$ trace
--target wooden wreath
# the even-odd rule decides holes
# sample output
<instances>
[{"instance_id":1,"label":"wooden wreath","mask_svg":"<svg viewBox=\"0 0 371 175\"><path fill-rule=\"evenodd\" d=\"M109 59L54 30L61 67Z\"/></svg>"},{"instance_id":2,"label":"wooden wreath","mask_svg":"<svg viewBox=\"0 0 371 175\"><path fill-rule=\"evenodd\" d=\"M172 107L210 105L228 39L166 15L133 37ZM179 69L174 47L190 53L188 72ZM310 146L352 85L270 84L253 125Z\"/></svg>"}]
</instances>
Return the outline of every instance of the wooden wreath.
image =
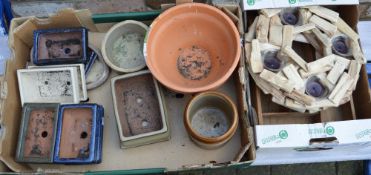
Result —
<instances>
[{"instance_id":1,"label":"wooden wreath","mask_svg":"<svg viewBox=\"0 0 371 175\"><path fill-rule=\"evenodd\" d=\"M331 107L336 107L349 101L358 81L361 67L366 61L359 45L359 35L339 17L338 13L325 7L317 6L310 6L310 7L279 9L265 9L260 11L260 15L256 17L245 37L246 60L248 65L248 70L258 87L266 94L271 94L273 102L289 108L303 113L307 111L313 113ZM294 41L311 44L315 50L315 60L311 62L304 60L292 47Z\"/></svg>"}]
</instances>

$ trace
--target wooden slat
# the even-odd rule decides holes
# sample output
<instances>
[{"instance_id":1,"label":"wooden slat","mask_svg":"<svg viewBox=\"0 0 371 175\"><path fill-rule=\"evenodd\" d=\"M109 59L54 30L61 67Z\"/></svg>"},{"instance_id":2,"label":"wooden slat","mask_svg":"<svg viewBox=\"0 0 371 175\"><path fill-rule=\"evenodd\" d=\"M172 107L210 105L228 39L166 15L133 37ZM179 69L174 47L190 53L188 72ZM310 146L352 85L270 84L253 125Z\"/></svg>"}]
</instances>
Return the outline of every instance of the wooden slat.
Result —
<instances>
[{"instance_id":1,"label":"wooden slat","mask_svg":"<svg viewBox=\"0 0 371 175\"><path fill-rule=\"evenodd\" d=\"M259 15L259 17L256 28L256 37L260 42L267 43L268 41L268 37L269 27L270 19L267 17L263 15Z\"/></svg>"},{"instance_id":2,"label":"wooden slat","mask_svg":"<svg viewBox=\"0 0 371 175\"><path fill-rule=\"evenodd\" d=\"M325 32L328 36L332 36L336 33L337 29L337 26L336 26L325 20L321 18L316 15L314 15L308 20L313 23L320 29Z\"/></svg>"},{"instance_id":3,"label":"wooden slat","mask_svg":"<svg viewBox=\"0 0 371 175\"><path fill-rule=\"evenodd\" d=\"M339 13L336 12L327 8L320 6L309 6L308 9L313 13L321 17L330 21L331 22L336 23L338 21L339 17Z\"/></svg>"},{"instance_id":4,"label":"wooden slat","mask_svg":"<svg viewBox=\"0 0 371 175\"><path fill-rule=\"evenodd\" d=\"M263 71L263 65L261 55L260 45L258 40L257 39L253 39L255 40L252 40L252 47L250 63L251 67L253 73L259 73Z\"/></svg>"},{"instance_id":5,"label":"wooden slat","mask_svg":"<svg viewBox=\"0 0 371 175\"><path fill-rule=\"evenodd\" d=\"M294 82L291 81L287 79L286 78L272 72L268 70L264 69L260 74L260 78L261 78L277 86L281 89L287 92L292 92L294 88Z\"/></svg>"},{"instance_id":6,"label":"wooden slat","mask_svg":"<svg viewBox=\"0 0 371 175\"><path fill-rule=\"evenodd\" d=\"M286 54L295 62L303 69L306 71L307 71L307 67L306 66L307 62L298 55L291 47L287 46L286 46L283 51L284 51L285 55Z\"/></svg>"}]
</instances>

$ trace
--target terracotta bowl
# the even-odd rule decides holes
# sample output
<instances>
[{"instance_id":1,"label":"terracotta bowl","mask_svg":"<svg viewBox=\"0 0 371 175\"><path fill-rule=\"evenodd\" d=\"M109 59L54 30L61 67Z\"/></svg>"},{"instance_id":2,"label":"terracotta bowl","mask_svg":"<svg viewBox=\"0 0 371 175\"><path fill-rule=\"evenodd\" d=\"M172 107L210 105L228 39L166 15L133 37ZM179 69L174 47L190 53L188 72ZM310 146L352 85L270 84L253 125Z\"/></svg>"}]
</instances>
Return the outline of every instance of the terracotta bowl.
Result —
<instances>
[{"instance_id":1,"label":"terracotta bowl","mask_svg":"<svg viewBox=\"0 0 371 175\"><path fill-rule=\"evenodd\" d=\"M236 106L231 99L227 96L221 93L212 91L208 91L197 95L189 102L186 108L184 116L184 123L185 127L191 138L196 144L203 148L209 149L213 149L218 148L222 146L230 140L234 134L237 128L238 124L238 115Z\"/></svg>"},{"instance_id":2,"label":"terracotta bowl","mask_svg":"<svg viewBox=\"0 0 371 175\"><path fill-rule=\"evenodd\" d=\"M233 22L220 10L212 6L199 3L187 3L182 5L178 5L164 12L152 23L147 39L146 46L144 50L146 58L147 65L156 79L169 88L176 91L186 93L191 93L204 91L216 88L225 82L230 76L236 67L241 54L240 41L238 31Z\"/></svg>"}]
</instances>

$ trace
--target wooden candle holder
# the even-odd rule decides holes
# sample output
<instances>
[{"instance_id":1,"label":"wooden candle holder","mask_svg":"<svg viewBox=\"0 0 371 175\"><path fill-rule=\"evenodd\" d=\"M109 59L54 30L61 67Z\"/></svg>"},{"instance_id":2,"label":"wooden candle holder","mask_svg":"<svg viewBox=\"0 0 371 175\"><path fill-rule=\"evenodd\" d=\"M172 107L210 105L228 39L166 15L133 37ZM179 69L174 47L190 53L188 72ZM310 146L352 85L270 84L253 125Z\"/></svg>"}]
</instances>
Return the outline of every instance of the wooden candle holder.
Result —
<instances>
[{"instance_id":1,"label":"wooden candle holder","mask_svg":"<svg viewBox=\"0 0 371 175\"><path fill-rule=\"evenodd\" d=\"M265 94L271 94L273 102L302 113L307 112L314 113L332 107L337 107L348 102L351 98L352 93L358 80L361 65L365 63L365 58L358 42L359 35L339 17L339 13L321 6L306 7L287 9L265 9L260 11L260 15L256 17L245 37L245 49L252 52L246 53L246 61L249 65L248 70L255 81L256 85L260 87ZM310 45L315 49L315 60L308 58L308 49L297 47L296 42L303 43L299 46ZM278 52L274 59L265 59L266 52ZM277 63L283 64L282 69L271 69L278 68Z\"/></svg>"}]
</instances>

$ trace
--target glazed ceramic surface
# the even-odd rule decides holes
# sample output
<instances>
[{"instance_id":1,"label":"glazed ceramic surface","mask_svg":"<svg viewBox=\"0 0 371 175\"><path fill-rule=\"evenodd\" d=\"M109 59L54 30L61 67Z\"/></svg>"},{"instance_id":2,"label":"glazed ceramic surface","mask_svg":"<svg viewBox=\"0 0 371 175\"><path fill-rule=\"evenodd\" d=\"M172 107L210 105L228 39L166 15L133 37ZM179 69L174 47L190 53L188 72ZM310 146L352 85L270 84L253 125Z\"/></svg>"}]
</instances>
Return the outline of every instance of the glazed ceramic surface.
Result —
<instances>
[{"instance_id":1,"label":"glazed ceramic surface","mask_svg":"<svg viewBox=\"0 0 371 175\"><path fill-rule=\"evenodd\" d=\"M128 20L123 22L122 22L115 25L108 31L103 41L102 46L102 54L105 61L111 68L119 72L132 72L137 71L144 68L146 64L145 63L143 52L142 53L143 48L144 38L148 29L148 27L143 23L136 21Z\"/></svg>"},{"instance_id":2,"label":"glazed ceramic surface","mask_svg":"<svg viewBox=\"0 0 371 175\"><path fill-rule=\"evenodd\" d=\"M84 28L69 28L65 29L56 29L34 30L34 43L33 56L32 56L34 64L39 65L63 64L70 63L85 63L87 59L87 30Z\"/></svg>"},{"instance_id":3,"label":"glazed ceramic surface","mask_svg":"<svg viewBox=\"0 0 371 175\"><path fill-rule=\"evenodd\" d=\"M72 67L76 67L78 76L79 84L79 90L80 100L82 101L86 101L88 98L87 89L85 72L85 68L84 64L66 64L64 65L57 65L39 66L30 66L26 67L29 69L36 68L61 68Z\"/></svg>"},{"instance_id":4,"label":"glazed ceramic surface","mask_svg":"<svg viewBox=\"0 0 371 175\"><path fill-rule=\"evenodd\" d=\"M58 163L69 164L83 164L100 163L102 155L103 123L103 117L104 113L103 109L100 105L94 104L76 104L72 105L62 105L60 109L59 116L58 129L56 142L56 146L54 154L54 162Z\"/></svg>"},{"instance_id":5,"label":"glazed ceramic surface","mask_svg":"<svg viewBox=\"0 0 371 175\"><path fill-rule=\"evenodd\" d=\"M223 145L232 137L236 130L238 125L238 118L237 109L235 105L231 99L227 96L223 94L218 92L206 92L196 95L188 104L185 111L184 118L184 122L186 129L195 143L202 147L210 149L217 148Z\"/></svg>"},{"instance_id":6,"label":"glazed ceramic surface","mask_svg":"<svg viewBox=\"0 0 371 175\"><path fill-rule=\"evenodd\" d=\"M120 139L123 141L127 141L155 135L167 132L168 128L163 105L160 90L156 81L150 73L149 71L140 71L140 72L119 76L112 79L112 89L115 112L120 134Z\"/></svg>"},{"instance_id":7,"label":"glazed ceramic surface","mask_svg":"<svg viewBox=\"0 0 371 175\"><path fill-rule=\"evenodd\" d=\"M19 136L18 140L18 144L16 157L16 161L20 162L35 163L52 163L53 159L55 139L57 123L58 116L59 104L30 103L26 103L23 108L22 114L22 118Z\"/></svg>"},{"instance_id":8,"label":"glazed ceramic surface","mask_svg":"<svg viewBox=\"0 0 371 175\"><path fill-rule=\"evenodd\" d=\"M77 69L76 67L66 67L62 68L43 68L25 69L21 69L17 70L18 81L21 100L22 104L27 103L76 103L80 102L79 85Z\"/></svg>"}]
</instances>

